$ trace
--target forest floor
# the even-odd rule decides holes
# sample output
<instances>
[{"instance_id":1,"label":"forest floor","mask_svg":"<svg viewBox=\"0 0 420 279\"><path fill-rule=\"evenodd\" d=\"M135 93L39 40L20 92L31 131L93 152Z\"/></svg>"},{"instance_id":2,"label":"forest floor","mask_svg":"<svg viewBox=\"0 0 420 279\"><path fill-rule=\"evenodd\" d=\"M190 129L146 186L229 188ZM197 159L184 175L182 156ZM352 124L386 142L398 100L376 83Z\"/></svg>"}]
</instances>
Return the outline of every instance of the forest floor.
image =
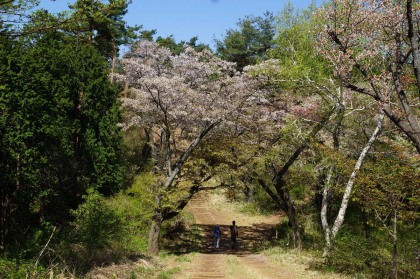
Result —
<instances>
[{"instance_id":1,"label":"forest floor","mask_svg":"<svg viewBox=\"0 0 420 279\"><path fill-rule=\"evenodd\" d=\"M345 276L331 273L324 273L309 267L312 259L295 250L288 252L272 252L270 239L273 231L273 226L279 224L282 214L266 216L246 214L237 210L232 204L225 201L221 195L206 193L202 193L192 200L186 209L195 216L196 239L186 244L173 239L172 251L166 260L165 269L177 270L171 277L175 279L214 278L268 279L275 278L285 279L290 278L306 279L311 278L346 278ZM230 232L229 227L234 219L239 229L238 245L236 249L230 249ZM216 249L213 244L212 231L215 225L219 225L222 231L222 237L220 243L220 248Z\"/></svg>"}]
</instances>

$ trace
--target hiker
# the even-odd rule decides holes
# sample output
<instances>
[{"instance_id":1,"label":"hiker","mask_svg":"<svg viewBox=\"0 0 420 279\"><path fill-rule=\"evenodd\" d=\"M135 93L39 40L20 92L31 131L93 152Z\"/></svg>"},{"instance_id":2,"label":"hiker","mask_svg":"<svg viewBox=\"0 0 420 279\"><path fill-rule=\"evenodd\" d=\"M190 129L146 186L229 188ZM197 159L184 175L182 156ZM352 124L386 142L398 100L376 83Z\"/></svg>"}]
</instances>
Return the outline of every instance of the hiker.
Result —
<instances>
[{"instance_id":1,"label":"hiker","mask_svg":"<svg viewBox=\"0 0 420 279\"><path fill-rule=\"evenodd\" d=\"M231 245L232 249L235 249L237 245L236 246L236 241L238 234L238 227L236 226L236 222L234 221L232 221L232 225L230 226L231 238Z\"/></svg>"},{"instance_id":2,"label":"hiker","mask_svg":"<svg viewBox=\"0 0 420 279\"><path fill-rule=\"evenodd\" d=\"M213 235L215 239L214 243L215 247L215 248L219 248L220 239L221 235L221 231L219 227L220 226L215 226L214 230L213 231Z\"/></svg>"}]
</instances>

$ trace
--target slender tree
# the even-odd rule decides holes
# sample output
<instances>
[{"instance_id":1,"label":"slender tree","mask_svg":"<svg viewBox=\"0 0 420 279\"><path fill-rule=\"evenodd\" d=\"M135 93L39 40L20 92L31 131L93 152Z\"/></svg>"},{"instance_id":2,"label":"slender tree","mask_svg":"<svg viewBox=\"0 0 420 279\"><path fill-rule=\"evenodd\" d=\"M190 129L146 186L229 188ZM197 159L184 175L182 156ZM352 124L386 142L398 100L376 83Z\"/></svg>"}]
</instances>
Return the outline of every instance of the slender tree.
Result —
<instances>
[{"instance_id":1,"label":"slender tree","mask_svg":"<svg viewBox=\"0 0 420 279\"><path fill-rule=\"evenodd\" d=\"M295 131L296 137L293 142L289 142L288 146L293 146L287 155L278 156L276 165L269 163L271 169L272 183L268 183L262 176L257 179L259 184L278 206L282 210L287 214L290 224L293 229L295 244L300 247L304 232L303 226L299 220L296 206L290 191L293 186L287 184L287 177L293 165L299 161L302 153L309 148L322 129L326 127L336 113L342 113L342 103L339 83L330 78L330 71L324 60L316 53L314 43L314 35L310 31L315 24L310 12L312 8L307 11L295 11L292 5L287 5L281 13L278 29L278 35L273 42L274 46L268 51L269 59L254 66L249 66L244 69L257 76L265 92L265 102L259 107L264 111L277 109L277 115L282 115L280 127L272 122L265 124L275 131L288 127L287 119L291 119L292 126L297 126L296 123L304 123ZM269 141L269 148L276 149L276 143L282 136L274 133Z\"/></svg>"},{"instance_id":2,"label":"slender tree","mask_svg":"<svg viewBox=\"0 0 420 279\"><path fill-rule=\"evenodd\" d=\"M345 215L355 181L357 175L360 169L367 154L376 140L382 128L384 116L382 113L378 118L376 126L371 136L361 152L346 185L339 210L335 219L333 226L330 228L327 217L328 201L328 195L330 184L332 172L330 172L327 178L323 192L322 204L321 213L321 221L325 237L324 256L329 257L330 250L339 230L343 224Z\"/></svg>"},{"instance_id":3,"label":"slender tree","mask_svg":"<svg viewBox=\"0 0 420 279\"><path fill-rule=\"evenodd\" d=\"M418 12L419 10L418 4L414 3L414 5L418 5L413 7L413 1L411 0L407 0L406 9L407 17L408 33L408 37L410 41L413 60L412 62L415 75L417 83L417 89L420 97L420 32L419 27L420 17Z\"/></svg>"}]
</instances>

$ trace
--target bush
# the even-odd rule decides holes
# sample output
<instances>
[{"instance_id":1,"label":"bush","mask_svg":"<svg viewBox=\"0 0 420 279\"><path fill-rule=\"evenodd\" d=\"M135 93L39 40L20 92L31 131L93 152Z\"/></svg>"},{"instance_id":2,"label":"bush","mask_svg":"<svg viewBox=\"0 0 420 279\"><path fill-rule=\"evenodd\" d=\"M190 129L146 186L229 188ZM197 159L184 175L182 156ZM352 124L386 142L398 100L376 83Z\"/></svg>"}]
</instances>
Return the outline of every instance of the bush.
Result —
<instances>
[{"instance_id":1,"label":"bush","mask_svg":"<svg viewBox=\"0 0 420 279\"><path fill-rule=\"evenodd\" d=\"M359 235L352 234L343 231L341 236L336 241L331 252L330 263L335 270L351 274L358 274L362 273L371 275L369 278L385 278L389 277L391 258L390 253L392 250L389 244L383 241L383 235L379 233L373 233L369 238Z\"/></svg>"},{"instance_id":2,"label":"bush","mask_svg":"<svg viewBox=\"0 0 420 279\"><path fill-rule=\"evenodd\" d=\"M126 234L126 228L123 218L112 208L108 206L105 198L96 192L91 192L83 198L85 201L75 210L72 213L76 219L70 225L69 232L66 234L60 248L60 255L66 264L78 272L86 272L92 267L118 261L126 254L121 244Z\"/></svg>"},{"instance_id":3,"label":"bush","mask_svg":"<svg viewBox=\"0 0 420 279\"><path fill-rule=\"evenodd\" d=\"M393 246L393 241L388 232L379 227L371 227L368 237L360 233L355 233L360 229L354 224L342 231L335 243L331 252L330 263L335 270L351 274L358 274L362 273L368 276L368 278L386 278L390 276ZM419 270L420 264L418 258L419 248L418 244L420 239L419 233L420 229L420 225L400 225L398 233L398 241L397 245L398 253L397 264L398 274L398 278L419 278Z\"/></svg>"},{"instance_id":4,"label":"bush","mask_svg":"<svg viewBox=\"0 0 420 279\"><path fill-rule=\"evenodd\" d=\"M401 226L402 227L399 232L398 249L398 254L399 260L398 264L399 270L399 278L420 278L420 225L417 221L417 223L413 225Z\"/></svg>"},{"instance_id":5,"label":"bush","mask_svg":"<svg viewBox=\"0 0 420 279\"><path fill-rule=\"evenodd\" d=\"M120 262L129 258L141 255L146 249L153 207L153 197L150 190L154 183L154 179L153 175L146 172L136 178L132 186L112 197L106 198L95 192L90 192L84 199L84 203L80 205L78 209L72 212L75 219L70 225L64 236L60 236L64 239L61 243L60 255L65 265L79 273L84 273L97 266Z\"/></svg>"},{"instance_id":6,"label":"bush","mask_svg":"<svg viewBox=\"0 0 420 279\"><path fill-rule=\"evenodd\" d=\"M31 261L23 261L25 262L15 260L11 260L3 258L0 258L0 278L5 279L15 279L28 278L35 279L48 278L48 273L43 267L39 266L35 267L35 263Z\"/></svg>"},{"instance_id":7,"label":"bush","mask_svg":"<svg viewBox=\"0 0 420 279\"><path fill-rule=\"evenodd\" d=\"M85 197L85 202L80 205L78 209L72 212L75 217L75 221L71 223L73 229L71 235L73 243L77 243L90 249L94 249L103 248L111 245L111 244L120 242L124 236L125 228L123 220L112 207L107 206L105 198L95 192L93 192Z\"/></svg>"},{"instance_id":8,"label":"bush","mask_svg":"<svg viewBox=\"0 0 420 279\"><path fill-rule=\"evenodd\" d=\"M131 187L108 200L107 205L118 213L123 219L126 230L126 234L123 243L126 249L130 250L137 253L145 252L147 249L148 236L152 218L154 203L154 197L151 190L155 182L155 177L151 174L146 172L136 177L136 178Z\"/></svg>"}]
</instances>

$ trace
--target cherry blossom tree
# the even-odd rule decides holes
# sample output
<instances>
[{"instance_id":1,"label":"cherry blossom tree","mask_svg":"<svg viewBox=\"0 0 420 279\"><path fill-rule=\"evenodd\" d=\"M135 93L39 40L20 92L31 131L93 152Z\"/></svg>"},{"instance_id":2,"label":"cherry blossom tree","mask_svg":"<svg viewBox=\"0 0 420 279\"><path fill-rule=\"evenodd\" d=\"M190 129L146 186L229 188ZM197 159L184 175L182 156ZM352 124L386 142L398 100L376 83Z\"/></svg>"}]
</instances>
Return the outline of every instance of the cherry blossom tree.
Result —
<instances>
[{"instance_id":1,"label":"cherry blossom tree","mask_svg":"<svg viewBox=\"0 0 420 279\"><path fill-rule=\"evenodd\" d=\"M288 178L294 165L298 164L303 154L311 148L311 144L334 118L341 119L345 109L343 93L337 80L331 78L328 66L316 52L314 46L314 36L311 31L316 24L312 16L313 6L307 11L295 11L290 3L281 13L279 20L278 35L275 40L275 46L269 52L270 59L256 65L246 67L245 70L257 77L265 91L266 102L260 105L261 119L269 119L268 123L257 129L265 129L266 138L267 154L264 159L266 168L261 174L256 174L258 184L270 197L277 206L286 213L290 224L293 230L293 242L296 247L301 246L305 228L299 219L297 206L290 191L293 187ZM281 138L286 134L287 129L292 137L282 151L269 155L272 151L276 149ZM340 131L333 132L338 136ZM283 152L286 156L282 155L278 154ZM272 179L264 179L268 176Z\"/></svg>"},{"instance_id":2,"label":"cherry blossom tree","mask_svg":"<svg viewBox=\"0 0 420 279\"><path fill-rule=\"evenodd\" d=\"M304 231L304 227L299 218L297 208L290 191L292 186L287 183L287 175L292 167L299 159L302 153L310 148L310 143L331 119L336 110L336 93L334 81L327 81L318 88L313 87L315 82L306 73L295 68L313 68L304 62L294 63L288 63L289 56L284 55L281 59L269 59L259 64L244 68L248 73L254 75L262 87L261 93L264 98L252 113L259 116L258 123L265 121L265 123L254 128L251 133L258 131L265 136L264 140L260 138L258 144L261 153L267 153L264 157L266 169L263 175L255 173L254 177L258 184L268 195L280 210L284 211L288 217L289 223L293 230L293 244L297 247L301 247ZM279 154L269 155L285 133L284 130L293 130L293 140L287 142L287 146L292 148L289 154L284 157ZM265 152L262 152L262 141L265 146ZM300 48L296 52L303 53ZM313 58L308 56L307 62ZM286 153L287 148L281 152Z\"/></svg>"},{"instance_id":3,"label":"cherry blossom tree","mask_svg":"<svg viewBox=\"0 0 420 279\"><path fill-rule=\"evenodd\" d=\"M270 186L270 182L259 179L259 184L280 208L285 211L294 231L293 238L298 245L305 229L299 221L294 203L289 191L286 177L293 164L297 163L300 156L305 149L311 148L311 141L317 136L323 138L332 136L332 140L325 140L332 143L335 152L340 152L342 131L345 127L344 122L358 110L366 110L364 105L362 109L353 108L350 90L342 86L341 80L333 78L328 66L315 50L313 28L317 23L313 18L298 14L298 20L289 23L287 15L283 20L284 27L279 29L278 45L270 54L277 59L271 59L252 67L246 69L256 73L261 78L265 78L265 84L276 84L279 88L283 89L281 95L284 100L289 94L290 96L286 103L291 104L298 98L297 92L301 91L301 99L287 111L291 115L296 119L300 119L304 122L317 123L305 128L298 136L304 138L291 155L278 166L273 168L274 174L272 181L274 185ZM328 178L323 191L323 200L321 216L326 242L325 254L328 255L331 244L344 221L345 215L357 174L367 154L381 129L383 117L381 116L371 138L360 152L359 158L348 181L344 186L345 190L338 214L332 227L328 223L327 216L328 202L330 193L329 186L334 183L331 178L335 168L334 164L328 165ZM321 107L325 107L324 117L319 117ZM286 10L285 14L290 16L291 12Z\"/></svg>"},{"instance_id":4,"label":"cherry blossom tree","mask_svg":"<svg viewBox=\"0 0 420 279\"><path fill-rule=\"evenodd\" d=\"M418 115L418 105L412 105L414 96L418 94L419 87L412 77L414 72L412 60L418 63L418 47L415 43L418 36L414 34L414 26L413 21L419 21L417 15L419 11L419 4L411 5L411 1L375 0L335 0L320 9L317 14L319 20L323 23L323 28L318 37L318 51L331 63L335 75L340 78L344 86L350 89L354 92L372 97L378 104L387 116L411 142L420 154L420 129ZM408 5L403 5L404 1Z\"/></svg>"},{"instance_id":5,"label":"cherry blossom tree","mask_svg":"<svg viewBox=\"0 0 420 279\"><path fill-rule=\"evenodd\" d=\"M235 64L224 61L214 56L210 51L206 50L199 52L190 47L186 47L184 52L179 55L173 55L170 50L148 41L144 41L137 44L122 62L125 71L125 75L119 75L118 79L128 85L129 91L123 101L127 116L124 128L136 126L145 128L151 151L154 170L158 178L155 188L155 207L149 239L148 252L153 255L157 253L162 222L168 219L174 215L174 210L178 210L184 206L196 191L200 183L194 185L189 189L187 197L169 205L167 203L167 194L176 191L182 176L181 171L194 150L211 131L217 128L227 128L233 121L245 102L253 92L253 84L246 74L241 74L235 70Z\"/></svg>"}]
</instances>

